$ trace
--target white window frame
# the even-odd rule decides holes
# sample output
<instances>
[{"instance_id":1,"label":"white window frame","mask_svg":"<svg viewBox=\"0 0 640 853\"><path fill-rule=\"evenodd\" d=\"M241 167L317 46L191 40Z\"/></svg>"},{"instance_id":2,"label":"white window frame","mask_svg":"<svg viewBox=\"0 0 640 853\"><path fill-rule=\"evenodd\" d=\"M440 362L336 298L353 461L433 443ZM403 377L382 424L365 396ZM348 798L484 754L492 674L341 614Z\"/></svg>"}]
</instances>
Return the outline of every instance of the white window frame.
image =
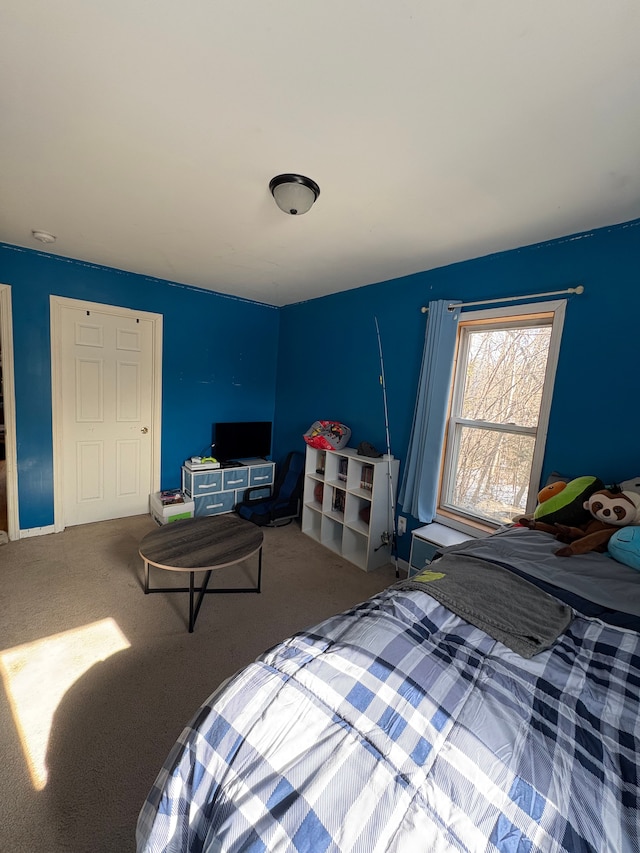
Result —
<instances>
[{"instance_id":1,"label":"white window frame","mask_svg":"<svg viewBox=\"0 0 640 853\"><path fill-rule=\"evenodd\" d=\"M450 403L442 455L442 464L436 514L435 520L455 529L475 536L480 532L491 532L500 526L498 522L493 524L482 517L464 513L457 509L447 507L441 502L446 490L448 479L452 477L452 460L457 456L447 452L447 443L454 440L456 423L465 422L454 416L460 407L464 386L463 378L458 375L458 364L464 364L461 351L462 327L482 322L485 329L489 329L502 323L522 319L524 324L535 323L536 316L553 314L548 355L537 428L523 429L523 433L535 435L535 441L526 509L527 513L533 512L537 502L545 450L552 399L566 307L566 299L465 312L461 315L451 388Z\"/></svg>"}]
</instances>

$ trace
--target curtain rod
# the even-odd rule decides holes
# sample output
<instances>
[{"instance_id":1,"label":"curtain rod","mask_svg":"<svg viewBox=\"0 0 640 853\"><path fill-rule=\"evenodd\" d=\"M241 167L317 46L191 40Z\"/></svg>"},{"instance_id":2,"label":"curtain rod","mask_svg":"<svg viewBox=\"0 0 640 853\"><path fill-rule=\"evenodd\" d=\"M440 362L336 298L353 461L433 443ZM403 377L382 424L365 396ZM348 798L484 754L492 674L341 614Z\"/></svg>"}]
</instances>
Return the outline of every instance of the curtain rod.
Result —
<instances>
[{"instance_id":1,"label":"curtain rod","mask_svg":"<svg viewBox=\"0 0 640 853\"><path fill-rule=\"evenodd\" d=\"M578 285L577 287L568 289L527 295L475 301L471 302L465 302L449 305L447 309L451 311L456 308L460 308L470 306L484 305L496 303L500 303L523 300L527 300L536 298L567 294L582 294L584 291L584 285ZM421 313L428 313L429 309L428 306L421 306Z\"/></svg>"}]
</instances>

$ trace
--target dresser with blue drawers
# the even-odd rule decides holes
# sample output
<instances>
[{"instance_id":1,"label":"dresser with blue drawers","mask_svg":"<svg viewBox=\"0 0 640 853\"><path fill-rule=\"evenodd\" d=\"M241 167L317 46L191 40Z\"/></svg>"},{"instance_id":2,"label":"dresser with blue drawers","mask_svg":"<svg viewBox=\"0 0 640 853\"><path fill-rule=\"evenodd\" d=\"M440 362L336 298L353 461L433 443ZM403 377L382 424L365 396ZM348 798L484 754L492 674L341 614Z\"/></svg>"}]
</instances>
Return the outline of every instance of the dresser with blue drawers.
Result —
<instances>
[{"instance_id":1,"label":"dresser with blue drawers","mask_svg":"<svg viewBox=\"0 0 640 853\"><path fill-rule=\"evenodd\" d=\"M236 467L217 468L212 470L196 471L189 470L186 466L182 466L182 491L194 500L194 517L214 515L233 511L236 504L242 501L247 488L265 487L265 496L269 494L268 489L273 485L274 479L275 463L260 459L242 460L243 464ZM254 492L252 498L260 497L259 493Z\"/></svg>"}]
</instances>

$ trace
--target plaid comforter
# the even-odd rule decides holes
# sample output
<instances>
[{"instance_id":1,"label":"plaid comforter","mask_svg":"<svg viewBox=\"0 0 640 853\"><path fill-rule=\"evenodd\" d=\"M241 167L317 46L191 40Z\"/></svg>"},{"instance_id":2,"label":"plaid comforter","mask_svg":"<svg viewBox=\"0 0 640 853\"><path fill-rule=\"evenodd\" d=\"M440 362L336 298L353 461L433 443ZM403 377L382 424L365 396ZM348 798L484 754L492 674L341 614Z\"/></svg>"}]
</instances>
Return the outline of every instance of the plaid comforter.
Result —
<instances>
[{"instance_id":1,"label":"plaid comforter","mask_svg":"<svg viewBox=\"0 0 640 853\"><path fill-rule=\"evenodd\" d=\"M239 851L359 852L494 851L509 853L606 851L624 853L639 850L640 812L637 758L640 734L640 635L577 616L554 647L527 661L448 611L424 592L389 589L350 611L283 642L231 679L201 708L172 751L140 813L137 835L137 853Z\"/></svg>"}]
</instances>

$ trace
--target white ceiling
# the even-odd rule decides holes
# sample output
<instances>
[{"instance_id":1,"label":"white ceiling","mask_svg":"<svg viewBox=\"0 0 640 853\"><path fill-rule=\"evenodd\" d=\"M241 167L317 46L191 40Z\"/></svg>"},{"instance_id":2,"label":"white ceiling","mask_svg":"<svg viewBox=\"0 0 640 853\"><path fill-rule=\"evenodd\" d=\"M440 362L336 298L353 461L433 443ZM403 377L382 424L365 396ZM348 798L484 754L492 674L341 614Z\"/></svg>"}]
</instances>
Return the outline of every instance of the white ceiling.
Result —
<instances>
[{"instance_id":1,"label":"white ceiling","mask_svg":"<svg viewBox=\"0 0 640 853\"><path fill-rule=\"evenodd\" d=\"M219 0L57 0L1 0L0 5L0 241L236 295L279 306L487 254L640 217L640 4L635 0ZM320 184L320 197L309 213L296 217L280 212L269 192L268 181L280 172L301 172ZM58 237L52 248L33 240L31 229L45 229Z\"/></svg>"}]
</instances>

